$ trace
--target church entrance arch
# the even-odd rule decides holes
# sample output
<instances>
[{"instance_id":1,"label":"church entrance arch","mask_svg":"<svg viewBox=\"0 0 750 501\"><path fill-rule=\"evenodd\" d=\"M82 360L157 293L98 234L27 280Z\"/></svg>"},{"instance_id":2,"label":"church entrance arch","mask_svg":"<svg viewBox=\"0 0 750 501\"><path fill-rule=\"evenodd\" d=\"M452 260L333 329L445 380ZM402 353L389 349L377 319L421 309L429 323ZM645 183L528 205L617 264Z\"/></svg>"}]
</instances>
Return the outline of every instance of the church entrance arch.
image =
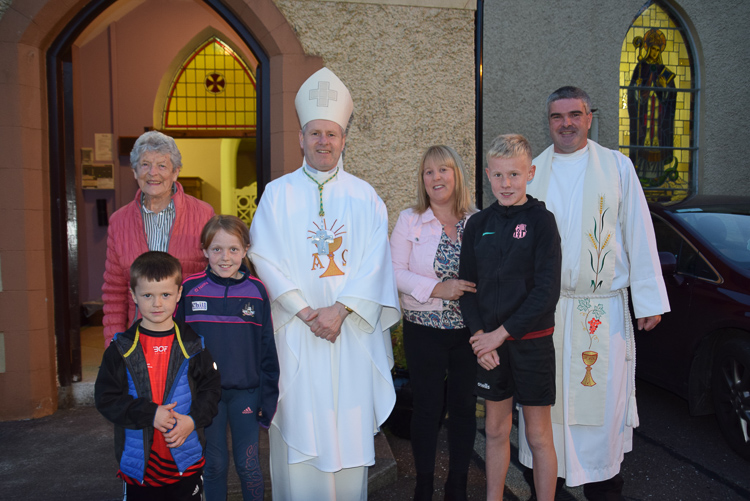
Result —
<instances>
[{"instance_id":1,"label":"church entrance arch","mask_svg":"<svg viewBox=\"0 0 750 501\"><path fill-rule=\"evenodd\" d=\"M77 119L79 102L74 95L76 73L73 46L79 36L112 6L123 5L127 8L136 8L149 0L93 0L73 14L59 17L72 19L59 31L51 27L49 37L54 39L46 53L47 110L49 119L50 213L52 272L54 295L54 331L57 341L58 380L61 387L81 379L81 354L80 337L81 285L79 279L80 267L89 265L87 258L82 260L80 243L84 236L80 223L84 200L81 194L81 156L79 151L81 124ZM299 84L310 70L320 66L319 58L307 58L291 28L271 0L259 0L251 6L240 0L195 0L195 3L211 9L227 24L252 53L258 63L255 75L257 95L257 117L255 139L258 196L272 175L270 156L274 149L282 173L298 161L294 158L297 124L287 123L285 108L280 96L271 96L272 68L276 68L276 87L282 88L281 75L293 86ZM111 131L113 138L111 145L114 156L118 154L119 136ZM43 9L45 15L60 9L50 1ZM278 117L272 122L271 110L272 103L278 103ZM128 202L118 199L112 211ZM254 35L255 31L262 34L262 45ZM284 73L293 64L296 70ZM143 124L155 128L159 124Z\"/></svg>"}]
</instances>

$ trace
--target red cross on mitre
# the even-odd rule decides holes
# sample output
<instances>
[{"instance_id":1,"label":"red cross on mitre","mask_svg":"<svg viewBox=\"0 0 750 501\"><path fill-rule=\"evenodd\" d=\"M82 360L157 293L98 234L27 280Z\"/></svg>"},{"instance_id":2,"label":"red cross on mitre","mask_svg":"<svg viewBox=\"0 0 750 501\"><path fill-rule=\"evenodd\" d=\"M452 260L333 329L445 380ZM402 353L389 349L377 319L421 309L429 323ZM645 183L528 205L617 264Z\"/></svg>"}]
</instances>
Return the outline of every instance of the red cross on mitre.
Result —
<instances>
[{"instance_id":1,"label":"red cross on mitre","mask_svg":"<svg viewBox=\"0 0 750 501\"><path fill-rule=\"evenodd\" d=\"M212 73L206 76L205 84L206 88L209 92L217 94L222 92L226 85L225 79L221 74L217 73Z\"/></svg>"}]
</instances>

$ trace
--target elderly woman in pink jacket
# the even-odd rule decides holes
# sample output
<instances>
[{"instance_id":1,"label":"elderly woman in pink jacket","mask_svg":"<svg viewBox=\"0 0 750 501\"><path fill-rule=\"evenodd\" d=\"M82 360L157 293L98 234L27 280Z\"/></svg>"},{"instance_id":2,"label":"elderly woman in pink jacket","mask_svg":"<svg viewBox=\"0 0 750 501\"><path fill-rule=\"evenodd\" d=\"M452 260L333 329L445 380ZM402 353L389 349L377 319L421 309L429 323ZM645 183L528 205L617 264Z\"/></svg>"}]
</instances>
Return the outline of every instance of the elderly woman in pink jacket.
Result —
<instances>
[{"instance_id":1,"label":"elderly woman in pink jacket","mask_svg":"<svg viewBox=\"0 0 750 501\"><path fill-rule=\"evenodd\" d=\"M122 332L139 317L129 292L130 266L139 255L150 250L164 251L178 258L182 266L183 277L205 270L207 261L201 249L199 239L202 228L214 214L213 208L208 204L184 193L183 188L177 180L182 165L181 156L174 139L157 131L149 131L140 136L136 142L130 156L131 167L140 189L136 192L135 199L112 214L109 222L104 281L102 288L104 307L104 340L107 347L116 333Z\"/></svg>"},{"instance_id":2,"label":"elderly woman in pink jacket","mask_svg":"<svg viewBox=\"0 0 750 501\"><path fill-rule=\"evenodd\" d=\"M457 278L460 251L464 225L474 210L462 160L452 148L445 146L431 146L423 155L417 175L418 199L415 206L401 212L390 240L393 264L403 312L404 346L413 394L413 411L411 425L411 441L417 476L414 500L432 500L437 437L443 408L446 373L448 388L447 397L450 465L445 490L445 500L465 500L468 470L476 429L475 408L476 360L469 342L470 334L463 321L457 300L466 292L476 292L475 284Z\"/></svg>"}]
</instances>

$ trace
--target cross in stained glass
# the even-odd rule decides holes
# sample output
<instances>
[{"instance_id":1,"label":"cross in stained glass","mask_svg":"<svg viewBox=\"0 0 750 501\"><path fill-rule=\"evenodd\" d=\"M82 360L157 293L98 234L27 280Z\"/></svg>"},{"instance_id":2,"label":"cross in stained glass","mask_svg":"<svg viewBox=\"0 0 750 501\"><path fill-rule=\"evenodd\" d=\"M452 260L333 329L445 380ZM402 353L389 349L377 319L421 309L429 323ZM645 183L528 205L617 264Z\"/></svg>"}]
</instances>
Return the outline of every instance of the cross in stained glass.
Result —
<instances>
[{"instance_id":1,"label":"cross in stained glass","mask_svg":"<svg viewBox=\"0 0 750 501\"><path fill-rule=\"evenodd\" d=\"M215 94L221 93L224 89L226 84L224 77L218 73L212 73L206 76L205 85L208 91Z\"/></svg>"}]
</instances>

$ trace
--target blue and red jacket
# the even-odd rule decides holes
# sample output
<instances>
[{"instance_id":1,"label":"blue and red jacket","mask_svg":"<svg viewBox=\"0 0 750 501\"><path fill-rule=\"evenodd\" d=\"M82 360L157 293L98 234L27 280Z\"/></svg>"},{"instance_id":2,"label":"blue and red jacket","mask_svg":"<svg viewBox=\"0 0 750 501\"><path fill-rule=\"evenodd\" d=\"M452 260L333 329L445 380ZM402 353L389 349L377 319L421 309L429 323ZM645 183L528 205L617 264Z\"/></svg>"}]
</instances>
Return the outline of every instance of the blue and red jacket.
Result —
<instances>
[{"instance_id":1,"label":"blue and red jacket","mask_svg":"<svg viewBox=\"0 0 750 501\"><path fill-rule=\"evenodd\" d=\"M261 425L268 427L275 413L278 397L279 366L271 316L271 304L264 285L260 280L251 276L244 265L239 270L245 274L239 279L219 277L209 270L187 277L183 284L183 294L177 309L176 318L182 320L202 336L220 371L222 389L261 389L260 403L261 412L255 413Z\"/></svg>"},{"instance_id":2,"label":"blue and red jacket","mask_svg":"<svg viewBox=\"0 0 750 501\"><path fill-rule=\"evenodd\" d=\"M137 335L140 319L125 332L117 335L105 352L95 385L95 405L103 416L115 424L115 451L122 473L139 482L143 482L155 432L153 424L158 405L153 400L146 359ZM203 428L209 425L217 412L221 393L220 376L210 354L204 349L203 340L192 329L176 321L176 331L170 355L163 402L178 402L175 411L190 416L194 421L195 429L181 446L170 451L180 474L202 459L205 445Z\"/></svg>"}]
</instances>

